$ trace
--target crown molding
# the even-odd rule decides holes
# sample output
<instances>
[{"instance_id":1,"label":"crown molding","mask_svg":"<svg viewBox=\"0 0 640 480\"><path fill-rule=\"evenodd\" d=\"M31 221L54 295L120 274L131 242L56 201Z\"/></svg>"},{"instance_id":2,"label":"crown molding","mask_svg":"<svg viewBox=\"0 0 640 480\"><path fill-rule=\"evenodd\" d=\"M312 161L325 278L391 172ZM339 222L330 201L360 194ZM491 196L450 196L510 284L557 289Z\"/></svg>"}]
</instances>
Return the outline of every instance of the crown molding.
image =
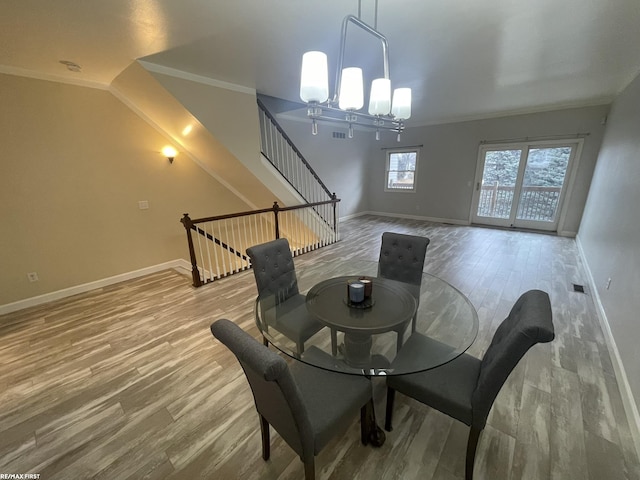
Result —
<instances>
[{"instance_id":1,"label":"crown molding","mask_svg":"<svg viewBox=\"0 0 640 480\"><path fill-rule=\"evenodd\" d=\"M148 62L143 60L138 60L138 63L144 67L148 71L199 83L224 89L256 96L257 94L255 89L235 84L214 79L204 76L183 71L173 68Z\"/></svg>"},{"instance_id":2,"label":"crown molding","mask_svg":"<svg viewBox=\"0 0 640 480\"><path fill-rule=\"evenodd\" d=\"M572 109L609 105L614 101L615 96L605 96L585 101L567 102L541 106L485 113L455 117L443 118L413 123L405 122L405 129L414 128L433 126L467 122L485 120L515 116L549 112Z\"/></svg>"},{"instance_id":3,"label":"crown molding","mask_svg":"<svg viewBox=\"0 0 640 480\"><path fill-rule=\"evenodd\" d=\"M101 82L79 78L47 73L6 65L0 65L0 73L11 75L61 83L97 89L104 90L108 90L110 85Z\"/></svg>"}]
</instances>

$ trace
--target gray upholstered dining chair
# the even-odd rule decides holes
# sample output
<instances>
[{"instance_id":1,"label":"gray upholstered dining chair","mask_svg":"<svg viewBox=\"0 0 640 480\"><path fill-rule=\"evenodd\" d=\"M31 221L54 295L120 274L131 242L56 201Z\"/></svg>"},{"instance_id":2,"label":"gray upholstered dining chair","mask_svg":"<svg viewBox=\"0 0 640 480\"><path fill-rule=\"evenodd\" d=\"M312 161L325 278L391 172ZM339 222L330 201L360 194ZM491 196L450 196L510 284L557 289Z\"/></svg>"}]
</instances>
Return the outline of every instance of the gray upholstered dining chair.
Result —
<instances>
[{"instance_id":1,"label":"gray upholstered dining chair","mask_svg":"<svg viewBox=\"0 0 640 480\"><path fill-rule=\"evenodd\" d=\"M295 267L288 240L283 238L247 248L247 254L250 258L259 296L263 297L273 295L275 307L280 309L284 314L278 316L273 327L288 338L295 342L298 356L304 352L304 342L324 327L306 311L305 304L305 296L299 293ZM266 338L263 343L267 345Z\"/></svg>"},{"instance_id":2,"label":"gray upholstered dining chair","mask_svg":"<svg viewBox=\"0 0 640 480\"><path fill-rule=\"evenodd\" d=\"M289 446L299 455L304 464L305 480L313 480L315 476L315 457L334 436L345 431L360 409L362 444L368 443L367 409L373 409L372 388L370 381L364 377L331 372L296 361L290 367L279 355L262 345L233 322L222 318L210 326L212 334L232 351L241 365L251 388L259 417L262 436L262 456L265 461L270 458L270 425L272 425Z\"/></svg>"},{"instance_id":3,"label":"gray upholstered dining chair","mask_svg":"<svg viewBox=\"0 0 640 480\"><path fill-rule=\"evenodd\" d=\"M419 305L421 282L427 248L431 240L426 237L402 234L391 232L383 232L378 265L378 276L387 279L400 281L408 284L416 300L417 306ZM412 332L416 331L417 311L412 321ZM405 332L398 332L399 336Z\"/></svg>"},{"instance_id":4,"label":"gray upholstered dining chair","mask_svg":"<svg viewBox=\"0 0 640 480\"><path fill-rule=\"evenodd\" d=\"M548 293L538 290L529 290L517 300L508 316L497 329L482 361L467 354L463 354L445 365L422 373L387 377L387 399L385 429L392 430L392 414L395 390L438 410L471 427L467 445L465 476L466 480L472 480L476 449L480 434L484 428L494 400L511 372L523 356L533 345L552 341L554 337L551 308ZM418 334L413 334L394 361L401 362L404 355L412 355L424 348L443 348L441 343Z\"/></svg>"}]
</instances>

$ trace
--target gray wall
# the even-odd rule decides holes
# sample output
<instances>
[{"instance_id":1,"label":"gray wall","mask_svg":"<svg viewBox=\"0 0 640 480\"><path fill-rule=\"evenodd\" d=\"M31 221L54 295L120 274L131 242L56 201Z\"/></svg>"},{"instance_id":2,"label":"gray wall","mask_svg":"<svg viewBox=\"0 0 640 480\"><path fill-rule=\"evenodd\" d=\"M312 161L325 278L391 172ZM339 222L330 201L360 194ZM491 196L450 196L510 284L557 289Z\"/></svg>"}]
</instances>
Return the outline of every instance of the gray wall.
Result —
<instances>
[{"instance_id":1,"label":"gray wall","mask_svg":"<svg viewBox=\"0 0 640 480\"><path fill-rule=\"evenodd\" d=\"M568 211L563 230L567 234L577 232L605 127L600 122L608 114L609 106L600 106L568 109L539 113L407 129L399 143L390 135L370 147L369 173L368 210L372 211L464 222L469 220L479 145L482 140L501 140L574 134L589 132L585 140L572 197L569 200ZM418 168L416 193L384 192L385 151L380 147L398 147L422 144Z\"/></svg>"},{"instance_id":2,"label":"gray wall","mask_svg":"<svg viewBox=\"0 0 640 480\"><path fill-rule=\"evenodd\" d=\"M577 233L605 128L601 121L609 112L609 105L595 106L432 126L408 128L402 136L401 142L397 142L394 134L382 132L381 141L375 141L373 132L357 130L353 139L333 139L332 132L346 130L328 125L320 125L318 136L311 135L311 122L294 120L278 115L278 121L331 191L335 191L342 200L341 216L364 212L374 212L466 223L469 219L479 146L482 140L502 140L573 135L577 133L591 133L584 140L584 145L571 198L567 198L568 208L562 233L571 235ZM423 144L420 155L417 178L417 193L384 192L386 148L406 147Z\"/></svg>"},{"instance_id":3,"label":"gray wall","mask_svg":"<svg viewBox=\"0 0 640 480\"><path fill-rule=\"evenodd\" d=\"M640 229L640 77L637 77L617 98L612 108L580 228L578 238L591 273L621 358L636 404L640 408L640 350L637 345L640 338ZM610 288L606 289L607 278L612 278Z\"/></svg>"},{"instance_id":4,"label":"gray wall","mask_svg":"<svg viewBox=\"0 0 640 480\"><path fill-rule=\"evenodd\" d=\"M357 131L353 139L335 139L331 136L333 131L344 131L328 125L319 125L319 133L315 136L311 134L311 121L288 120L277 116L279 123L331 192L335 192L341 200L340 207L340 216L344 217L367 210L366 195L366 182L368 178L368 171L371 167L371 160L368 155L371 138L370 133Z\"/></svg>"}]
</instances>

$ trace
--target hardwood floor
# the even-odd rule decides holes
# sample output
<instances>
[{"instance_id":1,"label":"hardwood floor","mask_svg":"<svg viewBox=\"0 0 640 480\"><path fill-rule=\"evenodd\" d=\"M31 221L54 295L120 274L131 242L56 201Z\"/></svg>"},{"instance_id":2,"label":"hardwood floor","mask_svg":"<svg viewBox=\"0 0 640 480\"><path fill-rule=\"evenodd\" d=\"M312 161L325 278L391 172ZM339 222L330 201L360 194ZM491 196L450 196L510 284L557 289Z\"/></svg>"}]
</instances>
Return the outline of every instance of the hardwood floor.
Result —
<instances>
[{"instance_id":1,"label":"hardwood floor","mask_svg":"<svg viewBox=\"0 0 640 480\"><path fill-rule=\"evenodd\" d=\"M259 424L249 387L235 358L210 335L209 326L216 318L230 318L258 338L251 306L256 293L252 272L241 273L197 290L191 288L189 278L170 270L0 317L0 473L39 473L41 479L205 479L303 479L302 463L276 433L272 434L271 461L261 459ZM476 461L475 479L639 479L640 471L613 368L590 294L575 293L571 285L587 283L574 240L555 236L365 216L342 223L342 242L295 258L297 269L318 259L364 258L377 260L382 231L427 235L430 239L425 270L448 281L468 296L479 312L480 332L469 353L481 357L495 330L522 291L537 287L551 293L556 333L554 343L535 346L514 371L498 397L481 438ZM357 418L345 435L331 442L316 459L318 479L463 479L467 427L436 411L397 394L393 429L382 449L361 446ZM384 383L375 380L376 409L380 420L384 411Z\"/></svg>"}]
</instances>

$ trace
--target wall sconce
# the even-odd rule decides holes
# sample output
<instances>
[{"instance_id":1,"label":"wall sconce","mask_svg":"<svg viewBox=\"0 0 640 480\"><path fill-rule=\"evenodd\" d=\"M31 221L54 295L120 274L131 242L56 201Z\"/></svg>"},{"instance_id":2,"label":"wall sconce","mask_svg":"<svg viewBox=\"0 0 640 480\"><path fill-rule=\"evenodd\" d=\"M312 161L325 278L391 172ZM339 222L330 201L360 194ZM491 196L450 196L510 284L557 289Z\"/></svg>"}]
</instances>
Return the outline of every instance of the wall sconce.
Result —
<instances>
[{"instance_id":1,"label":"wall sconce","mask_svg":"<svg viewBox=\"0 0 640 480\"><path fill-rule=\"evenodd\" d=\"M164 146L162 150L162 154L170 161L168 162L172 164L174 159L177 154L177 153L176 149L171 146Z\"/></svg>"}]
</instances>

